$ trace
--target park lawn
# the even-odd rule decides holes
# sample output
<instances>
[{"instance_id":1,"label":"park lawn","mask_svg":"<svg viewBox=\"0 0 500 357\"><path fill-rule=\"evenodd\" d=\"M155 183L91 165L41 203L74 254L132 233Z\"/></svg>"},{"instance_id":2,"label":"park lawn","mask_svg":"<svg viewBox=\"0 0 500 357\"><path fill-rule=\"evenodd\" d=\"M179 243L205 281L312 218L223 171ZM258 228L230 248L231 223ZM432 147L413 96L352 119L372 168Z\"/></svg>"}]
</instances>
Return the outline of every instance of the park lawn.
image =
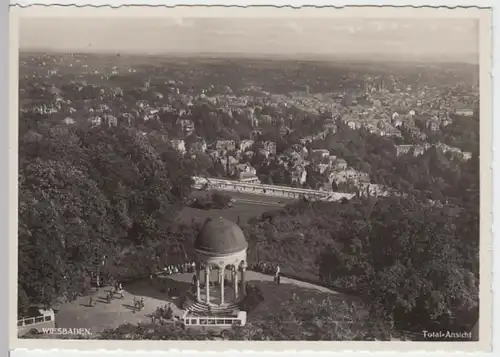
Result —
<instances>
[{"instance_id":1,"label":"park lawn","mask_svg":"<svg viewBox=\"0 0 500 357\"><path fill-rule=\"evenodd\" d=\"M221 217L225 218L234 222L238 222L238 217L241 224L247 223L250 218L258 218L264 213L283 209L285 204L289 204L294 202L294 200L284 198L269 196L255 195L237 192L217 191L213 190L205 191L194 190L190 197L202 197L214 192L219 192L231 196L235 201L233 207L225 209L214 209L208 210L198 209L186 206L182 210L179 215L180 222L191 223L193 219L203 222L208 218Z\"/></svg>"},{"instance_id":2,"label":"park lawn","mask_svg":"<svg viewBox=\"0 0 500 357\"><path fill-rule=\"evenodd\" d=\"M258 217L267 212L281 209L278 207L271 207L267 205L249 204L236 202L233 207L226 209L216 209L206 210L189 207L184 207L178 216L180 220L185 223L190 223L194 219L203 222L208 218L222 217L237 223L239 218L241 223L246 223L251 217Z\"/></svg>"}]
</instances>

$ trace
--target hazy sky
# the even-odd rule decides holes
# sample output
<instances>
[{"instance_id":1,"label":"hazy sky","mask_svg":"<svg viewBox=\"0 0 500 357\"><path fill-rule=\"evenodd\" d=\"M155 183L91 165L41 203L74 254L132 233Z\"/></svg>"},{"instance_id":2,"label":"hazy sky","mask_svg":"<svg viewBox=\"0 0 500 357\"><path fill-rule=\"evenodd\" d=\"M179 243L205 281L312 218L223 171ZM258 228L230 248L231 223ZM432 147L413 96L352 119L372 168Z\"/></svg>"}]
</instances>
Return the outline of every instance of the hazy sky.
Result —
<instances>
[{"instance_id":1,"label":"hazy sky","mask_svg":"<svg viewBox=\"0 0 500 357\"><path fill-rule=\"evenodd\" d=\"M473 19L454 19L450 18L432 19L395 19L297 18L145 18L96 18L92 19L44 18L23 18L20 23L20 45L22 50L48 49L60 51L162 53L174 52L190 54L200 52L221 53L276 54L280 55L307 54L367 57L374 54L387 56L465 61L477 61L478 49L478 21Z\"/></svg>"}]
</instances>

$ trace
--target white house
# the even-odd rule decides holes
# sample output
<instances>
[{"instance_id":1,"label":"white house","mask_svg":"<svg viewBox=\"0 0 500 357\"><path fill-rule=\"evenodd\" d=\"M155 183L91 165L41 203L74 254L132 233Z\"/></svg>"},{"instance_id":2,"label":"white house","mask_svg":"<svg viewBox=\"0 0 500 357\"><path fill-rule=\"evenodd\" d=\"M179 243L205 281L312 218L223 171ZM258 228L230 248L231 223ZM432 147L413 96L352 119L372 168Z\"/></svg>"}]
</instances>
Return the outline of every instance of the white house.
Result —
<instances>
[{"instance_id":1,"label":"white house","mask_svg":"<svg viewBox=\"0 0 500 357\"><path fill-rule=\"evenodd\" d=\"M180 139L172 139L170 142L170 143L174 149L176 149L179 153L184 154L186 153L186 148L184 140Z\"/></svg>"}]
</instances>

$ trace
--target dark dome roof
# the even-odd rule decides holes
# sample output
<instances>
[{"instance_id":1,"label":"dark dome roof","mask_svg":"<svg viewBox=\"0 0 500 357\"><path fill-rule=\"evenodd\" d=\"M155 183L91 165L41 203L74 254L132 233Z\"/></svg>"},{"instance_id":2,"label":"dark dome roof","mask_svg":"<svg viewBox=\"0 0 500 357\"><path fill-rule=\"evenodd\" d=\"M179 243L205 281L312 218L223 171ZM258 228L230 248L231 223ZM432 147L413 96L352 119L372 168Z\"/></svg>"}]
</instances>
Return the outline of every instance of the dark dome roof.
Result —
<instances>
[{"instance_id":1,"label":"dark dome roof","mask_svg":"<svg viewBox=\"0 0 500 357\"><path fill-rule=\"evenodd\" d=\"M238 225L228 220L221 217L216 218L208 218L201 229L194 243L195 249L211 253L228 254L239 252L247 248L248 244L242 231Z\"/></svg>"}]
</instances>

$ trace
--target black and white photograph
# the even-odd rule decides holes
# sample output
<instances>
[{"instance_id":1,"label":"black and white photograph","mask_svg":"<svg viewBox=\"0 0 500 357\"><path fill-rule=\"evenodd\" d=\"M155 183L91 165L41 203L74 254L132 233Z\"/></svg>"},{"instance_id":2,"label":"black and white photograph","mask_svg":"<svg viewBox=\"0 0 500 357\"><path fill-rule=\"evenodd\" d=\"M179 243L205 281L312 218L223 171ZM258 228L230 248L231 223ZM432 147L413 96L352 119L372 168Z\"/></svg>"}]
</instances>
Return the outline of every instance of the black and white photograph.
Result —
<instances>
[{"instance_id":1,"label":"black and white photograph","mask_svg":"<svg viewBox=\"0 0 500 357\"><path fill-rule=\"evenodd\" d=\"M174 9L93 9L84 15L85 8L51 10L48 6L38 13L35 8L17 9L18 40L17 123L17 234L16 253L17 343L44 346L66 339L91 344L115 340L118 347L130 340L161 342L173 349L179 341L287 341L345 341L353 351L359 341L460 343L457 349L490 345L491 246L491 104L488 60L491 38L488 13L477 9L350 9L215 9L208 7Z\"/></svg>"}]
</instances>

